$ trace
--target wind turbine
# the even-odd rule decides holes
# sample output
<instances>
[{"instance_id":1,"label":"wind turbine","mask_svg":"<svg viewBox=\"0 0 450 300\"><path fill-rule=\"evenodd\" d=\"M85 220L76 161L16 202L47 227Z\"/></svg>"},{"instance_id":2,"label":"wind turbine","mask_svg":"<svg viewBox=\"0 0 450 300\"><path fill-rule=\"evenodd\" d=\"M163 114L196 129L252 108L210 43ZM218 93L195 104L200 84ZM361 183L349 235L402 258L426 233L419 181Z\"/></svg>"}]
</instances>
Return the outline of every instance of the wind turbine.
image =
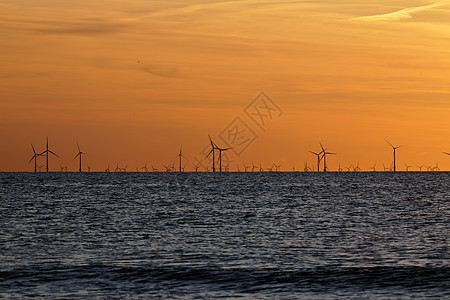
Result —
<instances>
[{"instance_id":1,"label":"wind turbine","mask_svg":"<svg viewBox=\"0 0 450 300\"><path fill-rule=\"evenodd\" d=\"M344 170L341 168L340 161L339 163L338 172L342 172Z\"/></svg>"},{"instance_id":2,"label":"wind turbine","mask_svg":"<svg viewBox=\"0 0 450 300\"><path fill-rule=\"evenodd\" d=\"M145 171L146 172L148 172L147 163L147 161L144 166L139 169L141 169Z\"/></svg>"},{"instance_id":3,"label":"wind turbine","mask_svg":"<svg viewBox=\"0 0 450 300\"><path fill-rule=\"evenodd\" d=\"M34 146L31 144L34 155L32 157L29 161L28 163L30 163L34 158L34 172L37 172L37 157L42 156L42 154L40 154L36 153Z\"/></svg>"},{"instance_id":4,"label":"wind turbine","mask_svg":"<svg viewBox=\"0 0 450 300\"><path fill-rule=\"evenodd\" d=\"M244 172L247 172L250 167L251 166L248 166L244 164L243 163L244 168Z\"/></svg>"},{"instance_id":5,"label":"wind turbine","mask_svg":"<svg viewBox=\"0 0 450 300\"><path fill-rule=\"evenodd\" d=\"M320 162L322 159L321 154L323 153L321 152L317 153L312 151L308 151L311 152L313 154L317 156L317 161L318 165L317 172L320 172Z\"/></svg>"},{"instance_id":6,"label":"wind turbine","mask_svg":"<svg viewBox=\"0 0 450 300\"><path fill-rule=\"evenodd\" d=\"M256 165L254 165L253 161L251 161L252 167L252 171L253 173L256 167Z\"/></svg>"},{"instance_id":7,"label":"wind turbine","mask_svg":"<svg viewBox=\"0 0 450 300\"><path fill-rule=\"evenodd\" d=\"M75 156L73 160L75 160L79 155L79 172L82 172L82 155L86 153L83 153L80 149L78 142L77 140L77 144L78 152L76 156Z\"/></svg>"},{"instance_id":8,"label":"wind turbine","mask_svg":"<svg viewBox=\"0 0 450 300\"><path fill-rule=\"evenodd\" d=\"M49 172L49 166L48 168L49 158L49 153L53 154L54 156L59 157L59 156L50 150L49 151L48 144L48 138L47 136L46 145L46 150L39 154L43 156L45 153L46 155L46 172Z\"/></svg>"},{"instance_id":9,"label":"wind turbine","mask_svg":"<svg viewBox=\"0 0 450 300\"><path fill-rule=\"evenodd\" d=\"M155 169L153 165L151 165L152 167L152 172L159 172L159 171L156 167Z\"/></svg>"},{"instance_id":10,"label":"wind turbine","mask_svg":"<svg viewBox=\"0 0 450 300\"><path fill-rule=\"evenodd\" d=\"M179 172L180 172L184 171L182 167L182 158L188 159L186 157L182 155L182 146L180 146L180 151L178 155L179 157Z\"/></svg>"},{"instance_id":11,"label":"wind turbine","mask_svg":"<svg viewBox=\"0 0 450 300\"><path fill-rule=\"evenodd\" d=\"M220 165L219 169L221 173L222 171L222 151L226 151L233 148L229 147L230 148L220 148L216 146L216 148L219 152L219 167Z\"/></svg>"},{"instance_id":12,"label":"wind turbine","mask_svg":"<svg viewBox=\"0 0 450 300\"><path fill-rule=\"evenodd\" d=\"M120 172L121 170L121 168L119 168L118 164L118 162L114 171L116 172Z\"/></svg>"},{"instance_id":13,"label":"wind turbine","mask_svg":"<svg viewBox=\"0 0 450 300\"><path fill-rule=\"evenodd\" d=\"M405 163L404 164L406 168L406 172L408 172L410 167L413 167L411 166L410 166Z\"/></svg>"},{"instance_id":14,"label":"wind turbine","mask_svg":"<svg viewBox=\"0 0 450 300\"><path fill-rule=\"evenodd\" d=\"M420 166L417 165L417 166L419 169L419 171L422 171L422 169L424 166L424 164L423 164Z\"/></svg>"},{"instance_id":15,"label":"wind turbine","mask_svg":"<svg viewBox=\"0 0 450 300\"><path fill-rule=\"evenodd\" d=\"M324 162L324 172L328 171L327 170L326 161L326 156L327 154L336 155L336 153L328 152L326 152L326 150L323 146L321 142L320 145L322 150L322 154Z\"/></svg>"},{"instance_id":16,"label":"wind turbine","mask_svg":"<svg viewBox=\"0 0 450 300\"><path fill-rule=\"evenodd\" d=\"M307 172L311 170L308 166L307 162L305 162L304 172Z\"/></svg>"},{"instance_id":17,"label":"wind turbine","mask_svg":"<svg viewBox=\"0 0 450 300\"><path fill-rule=\"evenodd\" d=\"M107 169L105 169L105 172L110 172L110 165L109 163Z\"/></svg>"},{"instance_id":18,"label":"wind turbine","mask_svg":"<svg viewBox=\"0 0 450 300\"><path fill-rule=\"evenodd\" d=\"M218 147L214 144L210 136L211 135L208 135L212 149L211 150L206 157L207 159L212 152L213 169L213 172L215 172L215 151Z\"/></svg>"},{"instance_id":19,"label":"wind turbine","mask_svg":"<svg viewBox=\"0 0 450 300\"><path fill-rule=\"evenodd\" d=\"M393 164L393 171L396 172L396 149L400 148L401 147L405 146L405 145L394 147L389 141L385 139L385 140L393 149L393 155L394 159Z\"/></svg>"},{"instance_id":20,"label":"wind turbine","mask_svg":"<svg viewBox=\"0 0 450 300\"><path fill-rule=\"evenodd\" d=\"M199 166L198 165L194 163L193 165L195 172L198 172Z\"/></svg>"},{"instance_id":21,"label":"wind turbine","mask_svg":"<svg viewBox=\"0 0 450 300\"><path fill-rule=\"evenodd\" d=\"M450 153L444 152L443 153L443 154L450 155Z\"/></svg>"},{"instance_id":22,"label":"wind turbine","mask_svg":"<svg viewBox=\"0 0 450 300\"><path fill-rule=\"evenodd\" d=\"M432 169L431 167L431 171L440 171L440 168L438 166L438 162L436 162L436 167L435 165Z\"/></svg>"},{"instance_id":23,"label":"wind turbine","mask_svg":"<svg viewBox=\"0 0 450 300\"><path fill-rule=\"evenodd\" d=\"M359 166L359 161L357 162L357 166L353 168L355 169L352 171L357 172L361 171L361 168Z\"/></svg>"},{"instance_id":24,"label":"wind turbine","mask_svg":"<svg viewBox=\"0 0 450 300\"><path fill-rule=\"evenodd\" d=\"M376 171L376 163L372 166L374 167L368 168L374 172Z\"/></svg>"}]
</instances>

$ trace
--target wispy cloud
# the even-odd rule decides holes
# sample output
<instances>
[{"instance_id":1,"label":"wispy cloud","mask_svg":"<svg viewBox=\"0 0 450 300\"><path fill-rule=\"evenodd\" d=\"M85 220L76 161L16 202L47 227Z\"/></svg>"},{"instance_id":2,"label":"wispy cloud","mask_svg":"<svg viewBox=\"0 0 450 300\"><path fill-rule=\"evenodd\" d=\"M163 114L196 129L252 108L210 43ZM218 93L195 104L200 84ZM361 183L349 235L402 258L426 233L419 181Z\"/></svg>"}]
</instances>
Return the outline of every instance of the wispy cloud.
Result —
<instances>
[{"instance_id":1,"label":"wispy cloud","mask_svg":"<svg viewBox=\"0 0 450 300\"><path fill-rule=\"evenodd\" d=\"M399 20L412 18L412 15L415 13L426 10L442 6L446 4L450 3L450 1L441 1L433 4L415 7L407 8L394 12L385 14L357 17L351 20L366 21L399 21Z\"/></svg>"}]
</instances>

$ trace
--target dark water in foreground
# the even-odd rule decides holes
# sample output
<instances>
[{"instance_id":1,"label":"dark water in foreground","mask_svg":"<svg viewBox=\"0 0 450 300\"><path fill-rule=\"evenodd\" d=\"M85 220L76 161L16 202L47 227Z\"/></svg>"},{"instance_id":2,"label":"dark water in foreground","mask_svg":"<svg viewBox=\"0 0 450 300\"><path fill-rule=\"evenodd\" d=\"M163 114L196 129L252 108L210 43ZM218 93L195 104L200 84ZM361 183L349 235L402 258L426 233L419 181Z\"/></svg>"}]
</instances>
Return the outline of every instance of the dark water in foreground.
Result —
<instances>
[{"instance_id":1,"label":"dark water in foreground","mask_svg":"<svg viewBox=\"0 0 450 300\"><path fill-rule=\"evenodd\" d=\"M449 257L450 219L450 172L419 172L381 173L182 173L49 173L0 173L0 297L24 298L36 296L43 298L207 298L227 297L268 298L450 298L450 264Z\"/></svg>"}]
</instances>

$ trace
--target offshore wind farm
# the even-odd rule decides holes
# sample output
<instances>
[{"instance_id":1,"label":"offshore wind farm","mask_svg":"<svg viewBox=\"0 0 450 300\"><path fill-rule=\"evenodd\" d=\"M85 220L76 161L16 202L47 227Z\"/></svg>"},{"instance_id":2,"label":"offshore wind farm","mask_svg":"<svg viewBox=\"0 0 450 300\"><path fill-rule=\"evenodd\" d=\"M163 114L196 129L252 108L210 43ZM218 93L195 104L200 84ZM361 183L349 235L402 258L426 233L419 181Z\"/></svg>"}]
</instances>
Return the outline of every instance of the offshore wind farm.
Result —
<instances>
[{"instance_id":1,"label":"offshore wind farm","mask_svg":"<svg viewBox=\"0 0 450 300\"><path fill-rule=\"evenodd\" d=\"M187 157L182 154L182 146L180 146L179 152L175 159L178 160L178 168L175 167L175 160L167 165L163 164L161 169L153 167L149 171L146 161L144 166L136 166L135 172L162 172L165 168L165 172L218 172L230 172L230 167L232 172L241 172L241 166L244 173L248 171L255 172L309 172L313 171L318 172L358 172L362 171L357 161L356 167L352 164L344 170L339 163L339 167L334 170L327 167L327 155L339 155L336 153L328 151L319 141L320 151L316 152L309 150L309 152L317 157L317 166L315 170L308 167L308 161L305 161L303 170L299 169L297 170L294 163L292 169L283 170L274 162L268 165L267 169L262 167L261 161L258 169L253 162L251 168L243 162L235 160L231 163L229 158L227 158L226 166L222 167L222 153L232 149L232 147L222 148L218 147L213 141L210 135L208 135L209 143L211 148L204 158L199 159L204 168L193 162L189 168L186 163L182 163L182 159L189 161ZM46 165L46 172L52 171L48 167L49 164L48 153L58 157L55 153L48 149L48 136L47 139L46 150L38 153L31 144L33 154L28 163L34 162L34 167L33 172L38 172L37 164L38 164L39 157L43 157L39 160L44 160ZM396 150L405 146L403 145L394 147L389 141L384 139L393 150L393 158L387 169L383 163L384 169L378 171L387 172L385 171L393 172L400 171L397 169ZM415 165L415 171L421 172L423 168L427 171L441 171L436 161L436 164L424 165L426 164ZM86 166L83 170L82 161L82 155L86 155L81 150L77 141L77 146L78 152L72 160L79 159L78 172L90 171ZM112 172L127 172L127 166L124 168L120 168L118 162L116 167ZM402 162L405 167L402 171L413 171L413 166ZM106 169L92 170L98 172L111 172L109 162ZM374 166L369 166L363 171L377 171L375 162ZM68 172L68 167L60 165L60 172ZM447 151L440 154L450 155ZM334 160L339 161L338 156ZM57 172L56 168L53 172Z\"/></svg>"},{"instance_id":2,"label":"offshore wind farm","mask_svg":"<svg viewBox=\"0 0 450 300\"><path fill-rule=\"evenodd\" d=\"M365 1L347 0L309 1L242 0L117 0L73 1L0 0L0 299L449 299L450 286L449 238L450 234L450 1L428 0Z\"/></svg>"}]
</instances>

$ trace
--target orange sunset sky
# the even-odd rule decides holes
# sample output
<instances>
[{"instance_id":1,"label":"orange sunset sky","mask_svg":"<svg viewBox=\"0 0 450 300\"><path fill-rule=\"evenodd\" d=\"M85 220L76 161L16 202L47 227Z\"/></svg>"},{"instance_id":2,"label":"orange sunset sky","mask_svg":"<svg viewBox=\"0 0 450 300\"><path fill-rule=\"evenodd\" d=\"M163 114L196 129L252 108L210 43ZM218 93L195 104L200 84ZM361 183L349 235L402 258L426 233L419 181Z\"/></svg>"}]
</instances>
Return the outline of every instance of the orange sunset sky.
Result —
<instances>
[{"instance_id":1,"label":"orange sunset sky","mask_svg":"<svg viewBox=\"0 0 450 300\"><path fill-rule=\"evenodd\" d=\"M303 169L305 161L312 165L316 158L308 150L319 151L319 141L338 155L327 158L330 170L358 163L364 171L376 163L378 171L392 162L392 151L385 138L395 145L408 144L398 150L397 168L404 171L405 165L439 165L441 170L450 170L450 157L441 152L450 152L450 1L382 0L281 1L251 0L224 1L188 0L92 0L0 0L0 171L33 171L33 163L27 164L33 153L30 143L42 152L48 135L51 149L61 157L50 160L50 170L58 171L61 165L67 165L69 170L77 171L77 140L85 154L85 165L97 170L127 165L130 172L147 163L158 168L175 161L181 143L186 157L186 170L192 170L192 161L208 143L209 133L220 147L225 145L218 135L238 116L259 137L239 155L230 152L231 170L236 169L235 162L262 164L265 169L275 162L283 169ZM262 90L270 96L283 113L267 120L265 132L243 111Z\"/></svg>"}]
</instances>

